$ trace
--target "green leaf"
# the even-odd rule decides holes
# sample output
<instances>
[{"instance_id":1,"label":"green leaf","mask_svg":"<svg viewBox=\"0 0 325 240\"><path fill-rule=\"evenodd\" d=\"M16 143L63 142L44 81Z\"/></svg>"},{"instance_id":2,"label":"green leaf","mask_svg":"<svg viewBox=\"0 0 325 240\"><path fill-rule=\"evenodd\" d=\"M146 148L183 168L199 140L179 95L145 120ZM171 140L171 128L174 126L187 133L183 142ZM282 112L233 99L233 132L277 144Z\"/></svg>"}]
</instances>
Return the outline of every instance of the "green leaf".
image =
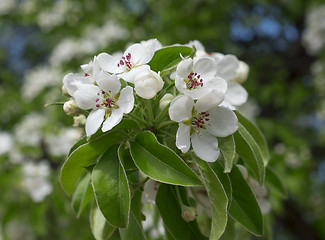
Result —
<instances>
[{"instance_id":1,"label":"green leaf","mask_svg":"<svg viewBox=\"0 0 325 240\"><path fill-rule=\"evenodd\" d=\"M130 219L128 227L125 229L119 229L121 240L128 240L133 239L140 240L144 240L146 239L142 228L139 222L131 210L130 217Z\"/></svg>"},{"instance_id":2,"label":"green leaf","mask_svg":"<svg viewBox=\"0 0 325 240\"><path fill-rule=\"evenodd\" d=\"M153 71L158 72L160 71L162 76L177 65L182 59L180 55L184 56L182 57L187 57L191 55L195 50L189 47L183 46L170 46L172 47L167 47L157 50L149 63L148 64Z\"/></svg>"},{"instance_id":3,"label":"green leaf","mask_svg":"<svg viewBox=\"0 0 325 240\"><path fill-rule=\"evenodd\" d=\"M221 164L217 161L216 162L210 163L209 164L214 173L216 174L220 181L225 191L228 198L228 208L230 207L232 196L232 191L231 182L228 174L223 172L223 168Z\"/></svg>"},{"instance_id":4,"label":"green leaf","mask_svg":"<svg viewBox=\"0 0 325 240\"><path fill-rule=\"evenodd\" d=\"M283 198L287 198L287 191L285 187L284 186L283 182L275 171L275 170L269 167L267 167L266 172L266 177L265 181L269 184L266 184L269 186L277 192Z\"/></svg>"},{"instance_id":5,"label":"green leaf","mask_svg":"<svg viewBox=\"0 0 325 240\"><path fill-rule=\"evenodd\" d=\"M90 182L91 176L90 174L86 174L80 182L77 187L73 194L71 203L74 211L77 216L78 217L79 217L83 210L87 205L93 197L93 193Z\"/></svg>"},{"instance_id":6,"label":"green leaf","mask_svg":"<svg viewBox=\"0 0 325 240\"><path fill-rule=\"evenodd\" d=\"M106 239L106 235L112 234L114 231L115 229L116 228L109 225L108 225L105 218L97 206L93 208L92 209L90 213L90 224L91 230L93 235L96 240L102 240Z\"/></svg>"},{"instance_id":7,"label":"green leaf","mask_svg":"<svg viewBox=\"0 0 325 240\"><path fill-rule=\"evenodd\" d=\"M101 157L93 170L92 175L92 183L96 201L99 208L108 222L112 225L118 227L122 228L126 228L128 224L129 219L130 205L130 193L129 186L125 171L118 157L117 151L118 149L118 145L114 145L107 150Z\"/></svg>"},{"instance_id":8,"label":"green leaf","mask_svg":"<svg viewBox=\"0 0 325 240\"><path fill-rule=\"evenodd\" d=\"M225 173L229 173L231 171L234 159L236 154L236 150L235 143L233 135L229 135L231 136L220 138L218 138L219 146L219 148L223 156L224 160L224 171Z\"/></svg>"},{"instance_id":9,"label":"green leaf","mask_svg":"<svg viewBox=\"0 0 325 240\"><path fill-rule=\"evenodd\" d=\"M196 221L187 222L183 220L182 215L182 211L178 201L174 186L165 184L161 184L158 189L156 197L156 204L159 210L161 216L164 222L166 229L169 234L169 239L180 240L203 240L207 238L202 235L197 225Z\"/></svg>"},{"instance_id":10,"label":"green leaf","mask_svg":"<svg viewBox=\"0 0 325 240\"><path fill-rule=\"evenodd\" d=\"M265 167L263 162L263 158L259 147L256 142L252 136L244 126L240 123L238 125L238 129L239 130L234 133L234 137L236 145L236 151L241 157L249 166L252 170L261 184L265 183L264 182L265 174Z\"/></svg>"},{"instance_id":11,"label":"green leaf","mask_svg":"<svg viewBox=\"0 0 325 240\"><path fill-rule=\"evenodd\" d=\"M237 117L239 121L246 129L255 141L259 147L260 149L264 164L265 167L268 163L269 159L269 152L266 140L259 128L252 122L246 118L241 114L237 111L235 111Z\"/></svg>"},{"instance_id":12,"label":"green leaf","mask_svg":"<svg viewBox=\"0 0 325 240\"><path fill-rule=\"evenodd\" d=\"M62 187L67 194L71 195L73 191L75 183L86 167L90 165L95 163L100 155L104 153L106 149L107 149L114 144L118 143L127 139L128 137L124 131L110 131L97 138L93 139L87 143L80 146L71 153L63 165L61 171L60 181Z\"/></svg>"},{"instance_id":13,"label":"green leaf","mask_svg":"<svg viewBox=\"0 0 325 240\"><path fill-rule=\"evenodd\" d=\"M168 183L176 185L193 186L202 185L200 180L198 177L174 151L158 142L156 137L151 131L147 131L137 135L135 141L130 143L131 155L137 167L145 174L151 178L160 182Z\"/></svg>"},{"instance_id":14,"label":"green leaf","mask_svg":"<svg viewBox=\"0 0 325 240\"><path fill-rule=\"evenodd\" d=\"M80 146L86 143L87 143L87 137L85 136L83 137L76 142L71 148L68 155L69 155L76 149Z\"/></svg>"},{"instance_id":15,"label":"green leaf","mask_svg":"<svg viewBox=\"0 0 325 240\"><path fill-rule=\"evenodd\" d=\"M212 216L212 223L210 235L210 239L219 239L222 235L225 230L227 223L227 213L228 199L225 190L218 177L211 168L208 163L198 158L195 158L196 162L198 166L202 177L208 194L211 206Z\"/></svg>"},{"instance_id":16,"label":"green leaf","mask_svg":"<svg viewBox=\"0 0 325 240\"><path fill-rule=\"evenodd\" d=\"M229 175L231 181L232 187L232 200L231 205L229 209L229 215L233 218L249 231L255 235L260 236L263 234L263 219L262 214L254 194L253 192L242 175L238 167L235 166Z\"/></svg>"}]
</instances>

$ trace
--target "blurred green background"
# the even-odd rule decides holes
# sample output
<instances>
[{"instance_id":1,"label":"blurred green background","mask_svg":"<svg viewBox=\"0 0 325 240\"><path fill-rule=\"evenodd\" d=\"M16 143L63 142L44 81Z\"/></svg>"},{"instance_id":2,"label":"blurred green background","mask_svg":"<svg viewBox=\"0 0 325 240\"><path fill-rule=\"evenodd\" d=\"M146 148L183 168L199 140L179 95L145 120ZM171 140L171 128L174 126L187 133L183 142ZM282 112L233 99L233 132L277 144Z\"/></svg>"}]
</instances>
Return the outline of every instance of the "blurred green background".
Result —
<instances>
[{"instance_id":1,"label":"blurred green background","mask_svg":"<svg viewBox=\"0 0 325 240\"><path fill-rule=\"evenodd\" d=\"M272 223L271 234L266 234L265 239L325 239L325 126L325 5L322 0L275 0L271 1L235 0L222 1L206 0L99 0L0 0L0 194L0 239L92 239L87 213L77 219L72 211L69 200L60 187L58 179L60 167L66 156L70 147L80 134L77 129L72 129L73 119L65 115L60 106L43 107L47 103L67 100L61 93L62 79L65 74L78 71L81 64L87 63L100 52L112 53L125 48L129 43L156 38L164 45L179 43L185 44L192 40L200 40L208 51L235 55L250 65L250 75L244 84L251 98L244 108L257 123L265 135L271 152L270 166L278 172L288 191L288 199L282 200L275 192L268 195L273 208L266 218ZM249 235L241 239L255 239Z\"/></svg>"}]
</instances>

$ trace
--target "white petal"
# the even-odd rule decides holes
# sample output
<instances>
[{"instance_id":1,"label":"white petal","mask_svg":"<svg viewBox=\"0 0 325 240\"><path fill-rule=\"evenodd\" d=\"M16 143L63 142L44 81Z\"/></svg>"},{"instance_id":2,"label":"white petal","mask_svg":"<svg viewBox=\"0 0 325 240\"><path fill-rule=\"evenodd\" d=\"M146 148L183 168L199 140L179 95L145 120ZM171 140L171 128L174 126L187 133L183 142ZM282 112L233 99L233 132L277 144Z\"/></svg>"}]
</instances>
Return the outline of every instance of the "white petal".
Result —
<instances>
[{"instance_id":1,"label":"white petal","mask_svg":"<svg viewBox=\"0 0 325 240\"><path fill-rule=\"evenodd\" d=\"M218 147L218 142L217 138L213 136L204 130L202 130L198 133L194 132L191 137L192 147L194 151L195 154L203 160L204 160L208 162L213 162L217 160L220 154L220 151Z\"/></svg>"},{"instance_id":2,"label":"white petal","mask_svg":"<svg viewBox=\"0 0 325 240\"><path fill-rule=\"evenodd\" d=\"M225 96L225 101L233 105L238 106L243 104L246 103L248 96L246 89L236 82L230 81L228 83L228 89Z\"/></svg>"},{"instance_id":3,"label":"white petal","mask_svg":"<svg viewBox=\"0 0 325 240\"><path fill-rule=\"evenodd\" d=\"M222 103L224 99L224 94L218 90L216 89L211 89L210 91L198 99L196 103L195 104L195 108L197 112L202 112L216 107Z\"/></svg>"},{"instance_id":4,"label":"white petal","mask_svg":"<svg viewBox=\"0 0 325 240\"><path fill-rule=\"evenodd\" d=\"M120 109L113 109L109 117L105 120L103 124L102 131L105 132L110 130L115 126L122 120L123 116L123 109L119 108Z\"/></svg>"},{"instance_id":5,"label":"white petal","mask_svg":"<svg viewBox=\"0 0 325 240\"><path fill-rule=\"evenodd\" d=\"M177 97L171 102L169 109L169 113L170 119L177 122L181 122L184 120L192 118L192 111L194 103L193 99L189 96L185 95L181 95Z\"/></svg>"},{"instance_id":6,"label":"white petal","mask_svg":"<svg viewBox=\"0 0 325 240\"><path fill-rule=\"evenodd\" d=\"M134 85L136 93L141 97L145 99L150 99L154 97L162 88L164 84L164 82L159 74L149 69L148 70L140 72L136 77L134 81Z\"/></svg>"},{"instance_id":7,"label":"white petal","mask_svg":"<svg viewBox=\"0 0 325 240\"><path fill-rule=\"evenodd\" d=\"M203 81L208 77L213 77L216 75L217 69L217 65L216 61L212 58L208 57L203 57L205 58L201 58L194 64L193 69L194 72L199 74L203 80Z\"/></svg>"},{"instance_id":8,"label":"white petal","mask_svg":"<svg viewBox=\"0 0 325 240\"><path fill-rule=\"evenodd\" d=\"M132 83L134 83L134 81L137 75L141 72L146 70L150 70L150 69L149 65L144 65L137 67L133 68L128 72L123 73L118 75L119 78L121 78L126 81Z\"/></svg>"},{"instance_id":9,"label":"white petal","mask_svg":"<svg viewBox=\"0 0 325 240\"><path fill-rule=\"evenodd\" d=\"M235 77L238 69L239 67L239 61L235 56L231 55L227 55L219 61L217 65L217 76L221 77L227 80L229 80Z\"/></svg>"},{"instance_id":10,"label":"white petal","mask_svg":"<svg viewBox=\"0 0 325 240\"><path fill-rule=\"evenodd\" d=\"M119 98L116 103L120 108L121 109L122 109L124 113L128 113L131 112L134 106L134 101L133 88L129 86L127 86L121 90Z\"/></svg>"},{"instance_id":11,"label":"white petal","mask_svg":"<svg viewBox=\"0 0 325 240\"><path fill-rule=\"evenodd\" d=\"M66 75L65 75L63 79L63 84L70 96L73 96L75 92L78 88L77 87L78 84L92 84L92 80L93 81L91 77L86 77L79 74L76 74L70 73Z\"/></svg>"},{"instance_id":12,"label":"white petal","mask_svg":"<svg viewBox=\"0 0 325 240\"><path fill-rule=\"evenodd\" d=\"M193 60L191 59L185 59L181 61L177 67L176 72L176 76L178 75L180 77L186 79L188 76L193 70Z\"/></svg>"},{"instance_id":13,"label":"white petal","mask_svg":"<svg viewBox=\"0 0 325 240\"><path fill-rule=\"evenodd\" d=\"M110 93L110 94L114 95L120 91L121 85L120 81L116 75L112 75L103 71L101 71L96 74L95 79L100 89Z\"/></svg>"},{"instance_id":14,"label":"white petal","mask_svg":"<svg viewBox=\"0 0 325 240\"><path fill-rule=\"evenodd\" d=\"M222 78L218 77L209 77L211 78L207 78L204 82L204 87L212 89L213 88L217 89L218 90L224 94L226 93L228 87L226 86L228 85L226 81Z\"/></svg>"},{"instance_id":15,"label":"white petal","mask_svg":"<svg viewBox=\"0 0 325 240\"><path fill-rule=\"evenodd\" d=\"M140 65L148 63L152 58L154 54L155 50L155 47L154 42L152 42L149 47L145 48L142 44L137 43L132 45L126 50L124 55L127 55L129 52L131 55L131 62L137 66Z\"/></svg>"},{"instance_id":16,"label":"white petal","mask_svg":"<svg viewBox=\"0 0 325 240\"><path fill-rule=\"evenodd\" d=\"M104 119L105 114L105 110L103 109L99 109L91 111L87 118L85 128L87 137L91 136L92 135L97 132L97 131L101 125Z\"/></svg>"},{"instance_id":17,"label":"white petal","mask_svg":"<svg viewBox=\"0 0 325 240\"><path fill-rule=\"evenodd\" d=\"M184 93L189 92L186 86L186 82L184 80L185 78L178 75L175 75L175 86L178 91L182 93Z\"/></svg>"},{"instance_id":18,"label":"white petal","mask_svg":"<svg viewBox=\"0 0 325 240\"><path fill-rule=\"evenodd\" d=\"M119 63L119 59L115 58L112 56L106 53L101 53L97 56L97 60L101 68L106 71L112 73L120 73L124 70L116 65Z\"/></svg>"},{"instance_id":19,"label":"white petal","mask_svg":"<svg viewBox=\"0 0 325 240\"><path fill-rule=\"evenodd\" d=\"M225 137L234 133L238 128L238 120L234 112L227 108L223 107L217 107L212 109L211 109L207 112L210 114L209 118L209 122L205 124L207 130L213 135L217 137Z\"/></svg>"},{"instance_id":20,"label":"white petal","mask_svg":"<svg viewBox=\"0 0 325 240\"><path fill-rule=\"evenodd\" d=\"M181 150L183 152L181 153L185 153L189 150L190 146L190 132L191 126L180 123L179 126L178 130L176 134L176 144L177 148Z\"/></svg>"},{"instance_id":21,"label":"white petal","mask_svg":"<svg viewBox=\"0 0 325 240\"><path fill-rule=\"evenodd\" d=\"M74 97L75 100L79 108L87 110L88 109L93 108L93 110L96 106L96 99L98 99L98 97L97 93L101 91L100 90L97 86L93 85L80 84L79 86L78 84L78 90L75 92Z\"/></svg>"}]
</instances>

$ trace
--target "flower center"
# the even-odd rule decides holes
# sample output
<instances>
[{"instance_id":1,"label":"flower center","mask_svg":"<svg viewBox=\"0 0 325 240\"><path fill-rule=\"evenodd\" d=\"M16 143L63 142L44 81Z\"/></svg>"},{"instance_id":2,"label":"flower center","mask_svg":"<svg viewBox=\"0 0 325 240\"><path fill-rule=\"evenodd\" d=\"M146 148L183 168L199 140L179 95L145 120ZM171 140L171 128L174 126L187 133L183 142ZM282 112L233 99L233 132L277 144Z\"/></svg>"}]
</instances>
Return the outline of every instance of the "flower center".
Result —
<instances>
[{"instance_id":1,"label":"flower center","mask_svg":"<svg viewBox=\"0 0 325 240\"><path fill-rule=\"evenodd\" d=\"M199 113L195 116L192 119L192 123L191 121L192 126L200 129L204 128L205 130L205 124L211 119L207 118L209 117L209 113L205 112L201 112Z\"/></svg>"},{"instance_id":2,"label":"flower center","mask_svg":"<svg viewBox=\"0 0 325 240\"><path fill-rule=\"evenodd\" d=\"M131 57L131 53L126 54L128 55L122 56L122 58L117 65L117 67L121 67L125 70L123 71L130 71L132 69L133 65L131 59L132 61Z\"/></svg>"},{"instance_id":3,"label":"flower center","mask_svg":"<svg viewBox=\"0 0 325 240\"><path fill-rule=\"evenodd\" d=\"M187 79L184 80L186 84L186 88L189 90L195 89L199 87L203 87L203 79L199 78L202 77L196 73L192 72L188 75Z\"/></svg>"},{"instance_id":4,"label":"flower center","mask_svg":"<svg viewBox=\"0 0 325 240\"><path fill-rule=\"evenodd\" d=\"M98 93L97 92L98 98L96 100L96 107L99 108L114 108L118 107L115 102L115 101L114 97L110 95L110 93L111 91L108 92L102 91Z\"/></svg>"}]
</instances>

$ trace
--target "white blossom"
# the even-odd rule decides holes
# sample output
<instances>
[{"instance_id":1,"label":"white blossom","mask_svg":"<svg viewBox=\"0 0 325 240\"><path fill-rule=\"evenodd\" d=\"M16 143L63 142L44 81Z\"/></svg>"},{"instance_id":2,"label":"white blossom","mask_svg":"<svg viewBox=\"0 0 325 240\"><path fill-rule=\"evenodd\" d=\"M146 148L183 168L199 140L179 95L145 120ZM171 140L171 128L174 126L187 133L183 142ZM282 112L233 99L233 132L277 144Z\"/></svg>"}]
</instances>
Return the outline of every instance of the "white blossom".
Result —
<instances>
[{"instance_id":1,"label":"white blossom","mask_svg":"<svg viewBox=\"0 0 325 240\"><path fill-rule=\"evenodd\" d=\"M219 157L220 151L218 147L218 141L217 137L225 137L234 133L238 127L238 121L236 116L230 109L218 106L223 100L223 93L219 92L215 88L207 94L200 98L196 102L189 96L185 95L181 95L175 98L170 104L169 113L170 119L179 123L179 127L176 136L176 146L184 153L188 151L191 144L196 155L207 162L213 162Z\"/></svg>"},{"instance_id":2,"label":"white blossom","mask_svg":"<svg viewBox=\"0 0 325 240\"><path fill-rule=\"evenodd\" d=\"M29 194L33 201L38 202L40 202L44 200L46 196L47 196L52 192L53 188L49 181L46 179L49 177L50 173L50 168L48 162L44 160L44 161L37 163L36 163L29 161L24 164L22 170L22 184L26 190Z\"/></svg>"},{"instance_id":3,"label":"white blossom","mask_svg":"<svg viewBox=\"0 0 325 240\"><path fill-rule=\"evenodd\" d=\"M106 72L117 74L121 78L128 82L133 83L135 78L138 73L146 69L147 68L143 68L152 58L154 54L155 50L155 45L154 40L149 46L145 46L139 43L133 44L129 47L126 50L121 58L117 58L111 55L106 53L102 53L98 55L98 60L99 64L103 70L108 71Z\"/></svg>"},{"instance_id":4,"label":"white blossom","mask_svg":"<svg viewBox=\"0 0 325 240\"><path fill-rule=\"evenodd\" d=\"M177 90L184 94L189 95L194 99L197 99L201 96L208 93L212 89L216 89L220 92L225 93L227 89L227 84L224 79L216 76L217 68L216 63L214 59L205 57L206 58L201 58L195 62L191 59L183 59L177 67L176 71L175 82L175 86Z\"/></svg>"}]
</instances>

